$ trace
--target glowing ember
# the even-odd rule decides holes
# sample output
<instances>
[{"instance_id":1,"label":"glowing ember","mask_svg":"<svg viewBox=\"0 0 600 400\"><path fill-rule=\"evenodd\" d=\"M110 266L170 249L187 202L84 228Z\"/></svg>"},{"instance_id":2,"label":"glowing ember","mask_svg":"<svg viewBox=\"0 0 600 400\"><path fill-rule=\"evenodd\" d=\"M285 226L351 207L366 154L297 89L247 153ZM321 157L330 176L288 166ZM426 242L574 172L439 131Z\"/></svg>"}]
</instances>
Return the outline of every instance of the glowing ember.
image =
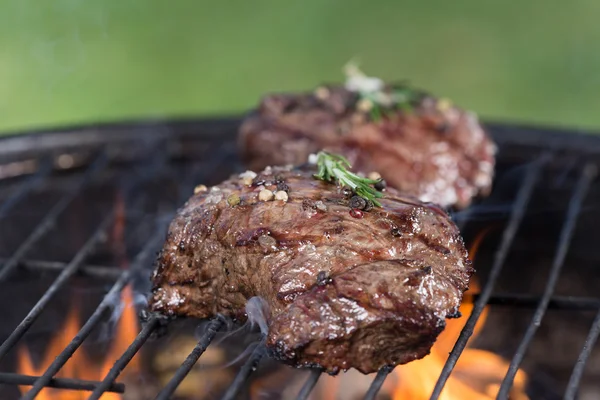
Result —
<instances>
[{"instance_id":1,"label":"glowing ember","mask_svg":"<svg viewBox=\"0 0 600 400\"><path fill-rule=\"evenodd\" d=\"M133 296L132 289L128 285L121 294L121 302L123 310L115 330L115 335L104 361L100 363L94 363L88 359L82 349L78 349L56 376L63 378L70 378L90 380L102 380L116 361L135 338L139 330L136 313L133 304ZM18 361L17 372L22 374L36 376L40 376L76 335L81 327L78 307L74 306L70 311L63 326L51 340L42 361L36 366L33 361L27 346L21 346L18 351ZM88 392L46 388L36 398L40 400L84 400L91 394ZM135 356L124 371L123 375L139 373L139 359ZM121 395L113 393L107 393L102 396L102 400L121 400ZM28 391L31 387L23 386L19 388L23 394Z\"/></svg>"}]
</instances>

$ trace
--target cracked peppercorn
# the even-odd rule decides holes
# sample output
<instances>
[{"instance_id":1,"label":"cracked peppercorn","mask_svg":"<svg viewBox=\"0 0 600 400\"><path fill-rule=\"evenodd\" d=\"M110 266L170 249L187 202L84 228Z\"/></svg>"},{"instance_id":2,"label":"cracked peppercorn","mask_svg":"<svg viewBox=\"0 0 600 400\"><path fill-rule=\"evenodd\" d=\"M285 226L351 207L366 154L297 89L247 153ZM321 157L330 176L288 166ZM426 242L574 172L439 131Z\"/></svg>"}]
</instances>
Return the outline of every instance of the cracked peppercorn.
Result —
<instances>
[{"instance_id":1,"label":"cracked peppercorn","mask_svg":"<svg viewBox=\"0 0 600 400\"><path fill-rule=\"evenodd\" d=\"M285 182L281 181L277 183L277 191L284 191L289 194L290 188Z\"/></svg>"},{"instance_id":2,"label":"cracked peppercorn","mask_svg":"<svg viewBox=\"0 0 600 400\"><path fill-rule=\"evenodd\" d=\"M350 198L353 194L353 192L351 188L347 186L344 186L341 191L342 193L345 198Z\"/></svg>"},{"instance_id":3,"label":"cracked peppercorn","mask_svg":"<svg viewBox=\"0 0 600 400\"><path fill-rule=\"evenodd\" d=\"M391 231L392 236L397 237L403 236L402 235L402 231L401 233L400 229L396 228L392 228Z\"/></svg>"},{"instance_id":4,"label":"cracked peppercorn","mask_svg":"<svg viewBox=\"0 0 600 400\"><path fill-rule=\"evenodd\" d=\"M359 196L355 195L350 200L350 208L354 209L363 210L367 205L367 200Z\"/></svg>"}]
</instances>

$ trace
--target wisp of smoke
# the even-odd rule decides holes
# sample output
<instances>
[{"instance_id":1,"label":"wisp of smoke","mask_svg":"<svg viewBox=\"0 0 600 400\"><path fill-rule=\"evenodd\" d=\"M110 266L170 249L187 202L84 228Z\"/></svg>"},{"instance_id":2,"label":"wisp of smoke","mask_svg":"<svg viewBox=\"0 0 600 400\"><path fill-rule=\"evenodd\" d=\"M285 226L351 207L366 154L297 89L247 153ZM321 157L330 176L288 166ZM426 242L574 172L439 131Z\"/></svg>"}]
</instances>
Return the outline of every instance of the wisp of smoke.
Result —
<instances>
[{"instance_id":1,"label":"wisp of smoke","mask_svg":"<svg viewBox=\"0 0 600 400\"><path fill-rule=\"evenodd\" d=\"M513 206L512 202L503 204L480 204L474 205L464 210L451 213L451 217L454 221L459 222L478 220L482 220L497 219L509 214Z\"/></svg>"},{"instance_id":2,"label":"wisp of smoke","mask_svg":"<svg viewBox=\"0 0 600 400\"><path fill-rule=\"evenodd\" d=\"M135 291L133 295L133 301L135 306L141 308L146 308L148 305L148 300L147 296L140 292L136 291Z\"/></svg>"},{"instance_id":3,"label":"wisp of smoke","mask_svg":"<svg viewBox=\"0 0 600 400\"><path fill-rule=\"evenodd\" d=\"M109 320L102 324L98 340L104 342L112 340L114 330L121 316L125 306L121 300L120 292L116 292L112 297L107 298L110 302L110 307L112 311L110 315Z\"/></svg>"},{"instance_id":4,"label":"wisp of smoke","mask_svg":"<svg viewBox=\"0 0 600 400\"><path fill-rule=\"evenodd\" d=\"M264 339L257 342L250 343L246 349L240 354L232 360L220 367L223 368L227 368L236 364L244 359L254 353L254 351L265 352L266 348L264 345Z\"/></svg>"},{"instance_id":5,"label":"wisp of smoke","mask_svg":"<svg viewBox=\"0 0 600 400\"><path fill-rule=\"evenodd\" d=\"M110 307L112 311L108 320L101 327L99 338L100 341L112 341L113 333L120 319L126 305L122 302L122 292L118 292L109 298L110 303ZM131 307L136 307L136 309L141 309L146 308L148 304L146 295L136 290L133 293L133 303L126 306Z\"/></svg>"},{"instance_id":6,"label":"wisp of smoke","mask_svg":"<svg viewBox=\"0 0 600 400\"><path fill-rule=\"evenodd\" d=\"M255 297L250 298L246 304L245 308L248 321L251 327L258 326L262 335L266 336L268 333L268 325L267 321L270 314L269 307L265 300L260 297L255 296Z\"/></svg>"},{"instance_id":7,"label":"wisp of smoke","mask_svg":"<svg viewBox=\"0 0 600 400\"><path fill-rule=\"evenodd\" d=\"M268 333L268 320L270 313L268 305L265 300L259 297L252 297L246 304L245 310L246 310L247 321L242 325L234 329L234 324L232 320L222 315L216 316L221 319L226 325L224 330L226 333L218 338L212 345L219 345L229 338L243 331L251 331L258 328L262 336L266 336ZM209 323L203 323L198 326L195 335L196 339L200 339Z\"/></svg>"}]
</instances>

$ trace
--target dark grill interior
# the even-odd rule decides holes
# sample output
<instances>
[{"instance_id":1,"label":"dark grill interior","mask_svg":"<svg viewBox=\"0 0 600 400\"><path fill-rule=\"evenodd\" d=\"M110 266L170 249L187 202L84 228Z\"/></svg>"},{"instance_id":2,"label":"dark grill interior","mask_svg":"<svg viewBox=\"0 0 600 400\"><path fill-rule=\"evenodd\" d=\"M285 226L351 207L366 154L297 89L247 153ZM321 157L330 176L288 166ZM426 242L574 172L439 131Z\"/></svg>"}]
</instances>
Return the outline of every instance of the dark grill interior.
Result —
<instances>
[{"instance_id":1,"label":"dark grill interior","mask_svg":"<svg viewBox=\"0 0 600 400\"><path fill-rule=\"evenodd\" d=\"M0 328L0 398L19 398L18 384L33 385L22 398L33 399L45 386L93 391L90 398L97 399L106 391L127 392L129 386L118 382L119 374L140 349L152 346L154 332L167 330L167 338L173 324L156 315L144 315L140 333L101 381L53 378L78 348L89 342L99 343L120 292L131 282L136 293L148 293L151 266L173 213L191 194L196 184L212 185L243 169L236 157L236 119L223 119L92 127L11 137L0 140L0 310L3 322ZM593 398L600 394L600 384L593 378L600 373L600 355L592 350L600 330L600 275L595 230L600 223L600 187L595 174L600 155L600 138L505 125L489 125L500 149L496 183L492 196L453 216L463 229L467 244L485 229L489 229L475 263L482 293L474 296L475 307L442 372L431 398L437 400L484 307L492 305L488 321L476 345L504 356L512 364L500 388L499 398L507 398L517 369L523 367L530 376L530 398ZM86 317L79 333L41 376L27 376L16 373L16 349L25 343L32 349L44 350L39 340L60 327L66 310L75 298ZM228 323L218 319L205 324L197 344L169 382L150 396L159 399L169 399L220 331L228 330ZM248 383L257 368L267 363L260 343L248 352L221 398L234 399L247 397ZM296 398L307 399L320 378L319 370L309 371ZM362 398L374 400L390 369L380 370Z\"/></svg>"}]
</instances>

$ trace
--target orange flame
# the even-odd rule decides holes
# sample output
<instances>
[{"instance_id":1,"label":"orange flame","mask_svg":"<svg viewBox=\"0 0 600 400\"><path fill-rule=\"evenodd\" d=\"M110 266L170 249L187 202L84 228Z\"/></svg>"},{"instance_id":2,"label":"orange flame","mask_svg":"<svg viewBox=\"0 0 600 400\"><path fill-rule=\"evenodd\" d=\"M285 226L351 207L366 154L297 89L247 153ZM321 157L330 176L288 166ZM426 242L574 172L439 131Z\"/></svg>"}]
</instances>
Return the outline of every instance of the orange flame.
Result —
<instances>
[{"instance_id":1,"label":"orange flame","mask_svg":"<svg viewBox=\"0 0 600 400\"><path fill-rule=\"evenodd\" d=\"M88 358L81 348L76 351L55 377L101 381L107 374L115 361L124 353L139 331L138 321L134 305L133 289L128 284L121 293L122 313L117 323L114 336L107 354L103 362L99 363L93 361ZM27 347L22 346L18 349L17 362L17 372L28 375L35 376L41 375L77 334L81 327L77 302L74 301L62 328L50 341L45 355L40 364L36 366ZM115 199L115 222L111 233L112 243L121 268L126 269L129 263L127 257L125 245L126 209L125 202L122 194L118 192ZM47 400L82 400L88 397L91 393L82 391L70 391L47 388L40 392L36 399ZM124 377L141 371L137 354L129 363L123 372ZM121 400L121 395L114 393L107 393L102 396L102 400ZM30 388L26 386L20 386L20 391L25 394Z\"/></svg>"},{"instance_id":2,"label":"orange flame","mask_svg":"<svg viewBox=\"0 0 600 400\"><path fill-rule=\"evenodd\" d=\"M501 357L489 351L468 348L472 341L477 337L484 325L489 311L487 306L483 311L474 328L474 332L448 380L439 398L443 400L480 400L495 399L503 379L508 369L509 363ZM465 294L460 310L462 317L448 321L445 329L440 335L431 350L431 354L424 358L399 367L394 370L394 374L397 379L397 383L393 391L393 400L425 400L429 398L451 350L473 309L472 294L479 293L479 286L473 278L470 288ZM523 371L518 370L510 396L514 400L528 400L525 390L527 376ZM478 235L470 249L469 256L472 261L484 237L490 229L483 231Z\"/></svg>"},{"instance_id":3,"label":"orange flame","mask_svg":"<svg viewBox=\"0 0 600 400\"><path fill-rule=\"evenodd\" d=\"M133 301L133 293L131 287L127 286L121 294L121 301L124 306L123 311L116 327L115 335L104 361L100 363L95 363L88 358L81 348L76 351L59 372L56 376L63 378L70 378L90 380L102 380L107 374L115 360L119 358L136 336L139 331L138 323ZM18 350L17 359L17 372L26 375L38 376L42 374L78 332L81 326L78 307L74 306L70 311L62 327L51 340L42 361L36 366L32 359L29 349L25 346L21 346ZM80 391L71 391L47 388L42 390L36 398L40 400L82 400L87 398L91 393ZM136 355L131 361L123 372L125 375L139 372L140 368L139 360ZM122 400L121 394L107 393L102 396L102 400ZM27 392L31 388L26 386L20 386L21 393Z\"/></svg>"}]
</instances>

